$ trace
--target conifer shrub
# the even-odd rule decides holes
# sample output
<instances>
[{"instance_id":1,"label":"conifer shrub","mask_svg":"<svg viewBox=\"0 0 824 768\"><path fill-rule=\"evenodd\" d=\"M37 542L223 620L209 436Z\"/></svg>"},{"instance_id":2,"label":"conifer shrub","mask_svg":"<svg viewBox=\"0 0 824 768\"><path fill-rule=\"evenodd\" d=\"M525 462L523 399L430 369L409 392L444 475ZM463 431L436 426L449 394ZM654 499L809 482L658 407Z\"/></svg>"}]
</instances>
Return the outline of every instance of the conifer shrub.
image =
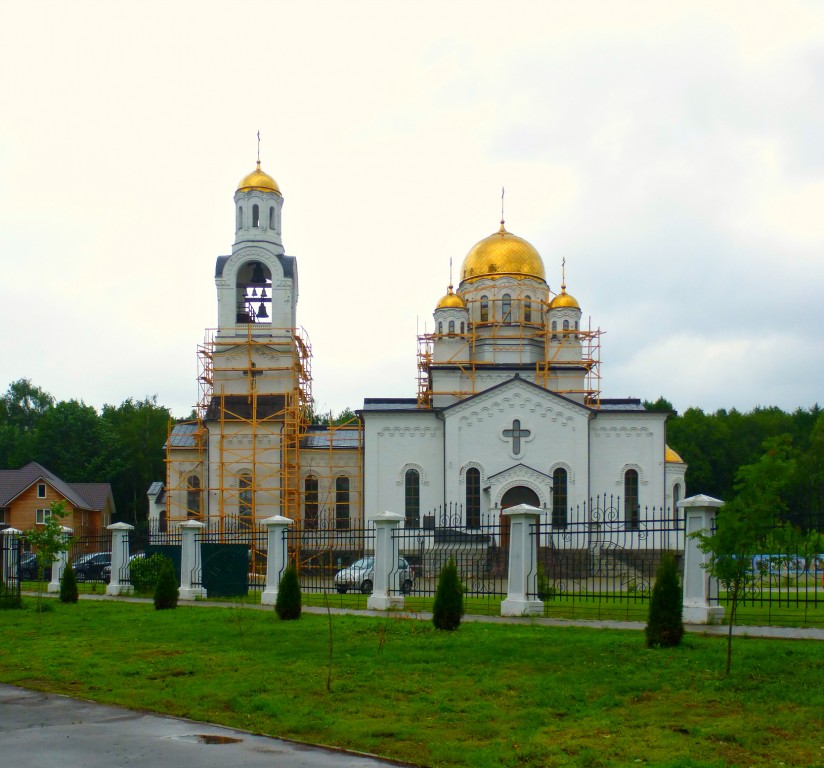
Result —
<instances>
[{"instance_id":1,"label":"conifer shrub","mask_svg":"<svg viewBox=\"0 0 824 768\"><path fill-rule=\"evenodd\" d=\"M463 589L454 560L450 559L443 567L439 575L433 609L433 623L436 628L442 630L456 630L460 625L463 611Z\"/></svg>"},{"instance_id":2,"label":"conifer shrub","mask_svg":"<svg viewBox=\"0 0 824 768\"><path fill-rule=\"evenodd\" d=\"M648 647L673 647L680 644L684 631L682 615L683 597L678 574L676 559L672 552L664 552L656 576L656 582L652 592L646 629L646 643Z\"/></svg>"},{"instance_id":3,"label":"conifer shrub","mask_svg":"<svg viewBox=\"0 0 824 768\"><path fill-rule=\"evenodd\" d=\"M290 563L285 570L280 581L275 607L277 614L281 620L295 620L301 617L301 593L297 570L294 563Z\"/></svg>"},{"instance_id":4,"label":"conifer shrub","mask_svg":"<svg viewBox=\"0 0 824 768\"><path fill-rule=\"evenodd\" d=\"M172 561L167 558L163 558L164 562L161 566L154 592L154 606L156 610L171 609L176 609L179 595L179 589L177 579Z\"/></svg>"},{"instance_id":5,"label":"conifer shrub","mask_svg":"<svg viewBox=\"0 0 824 768\"><path fill-rule=\"evenodd\" d=\"M62 603L77 603L79 598L76 574L71 560L68 560L60 581L60 587L59 598Z\"/></svg>"}]
</instances>

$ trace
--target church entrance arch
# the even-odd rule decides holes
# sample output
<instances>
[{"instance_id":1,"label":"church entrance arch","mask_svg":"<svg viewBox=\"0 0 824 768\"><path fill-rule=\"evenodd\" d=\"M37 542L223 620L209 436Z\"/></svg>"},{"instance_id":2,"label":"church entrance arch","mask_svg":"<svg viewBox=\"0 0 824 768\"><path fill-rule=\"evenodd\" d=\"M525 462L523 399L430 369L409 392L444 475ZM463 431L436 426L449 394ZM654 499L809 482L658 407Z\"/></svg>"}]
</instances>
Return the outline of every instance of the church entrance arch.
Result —
<instances>
[{"instance_id":1,"label":"church entrance arch","mask_svg":"<svg viewBox=\"0 0 824 768\"><path fill-rule=\"evenodd\" d=\"M524 486L514 486L505 492L501 500L500 508L502 513L507 509L522 504L526 504L536 507L540 507L540 500L538 494L531 488ZM500 557L502 561L499 565L505 572L508 567L508 555L510 539L510 528L511 522L509 517L501 514L500 523Z\"/></svg>"}]
</instances>

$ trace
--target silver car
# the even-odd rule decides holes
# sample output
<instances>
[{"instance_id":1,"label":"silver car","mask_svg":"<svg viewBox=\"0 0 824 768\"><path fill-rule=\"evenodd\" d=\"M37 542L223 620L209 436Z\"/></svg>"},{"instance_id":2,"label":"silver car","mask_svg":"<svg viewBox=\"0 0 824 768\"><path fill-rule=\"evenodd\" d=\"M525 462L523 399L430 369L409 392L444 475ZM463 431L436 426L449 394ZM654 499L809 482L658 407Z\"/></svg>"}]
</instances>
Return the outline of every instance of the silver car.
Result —
<instances>
[{"instance_id":1,"label":"silver car","mask_svg":"<svg viewBox=\"0 0 824 768\"><path fill-rule=\"evenodd\" d=\"M370 594L373 588L374 556L368 556L358 560L351 565L339 571L334 578L335 587L339 593L344 594L350 589L356 589L365 594ZM398 558L398 582L401 586L401 591L405 594L411 592L414 585L414 575L407 561L403 558Z\"/></svg>"}]
</instances>

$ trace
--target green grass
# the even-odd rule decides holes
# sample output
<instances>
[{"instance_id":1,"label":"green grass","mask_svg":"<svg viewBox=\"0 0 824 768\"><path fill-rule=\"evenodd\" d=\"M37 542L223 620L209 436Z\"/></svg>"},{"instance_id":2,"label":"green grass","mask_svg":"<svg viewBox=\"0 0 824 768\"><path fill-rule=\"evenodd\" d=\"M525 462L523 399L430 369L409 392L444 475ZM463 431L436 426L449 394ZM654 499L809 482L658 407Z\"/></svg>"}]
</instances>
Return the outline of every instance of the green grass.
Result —
<instances>
[{"instance_id":1,"label":"green grass","mask_svg":"<svg viewBox=\"0 0 824 768\"><path fill-rule=\"evenodd\" d=\"M725 640L689 634L681 648L649 651L640 632L465 623L454 633L438 633L430 624L407 619L333 616L334 654L331 691L327 691L328 617L306 614L298 622L280 622L270 610L185 606L173 611L154 611L151 605L98 601L67 605L54 601L54 610L38 616L29 597L26 610L0 611L0 680L7 683L239 727L255 732L366 751L430 766L663 766L667 768L713 768L758 765L810 766L823 764L824 645L811 641L735 639L732 675L723 678Z\"/></svg>"}]
</instances>

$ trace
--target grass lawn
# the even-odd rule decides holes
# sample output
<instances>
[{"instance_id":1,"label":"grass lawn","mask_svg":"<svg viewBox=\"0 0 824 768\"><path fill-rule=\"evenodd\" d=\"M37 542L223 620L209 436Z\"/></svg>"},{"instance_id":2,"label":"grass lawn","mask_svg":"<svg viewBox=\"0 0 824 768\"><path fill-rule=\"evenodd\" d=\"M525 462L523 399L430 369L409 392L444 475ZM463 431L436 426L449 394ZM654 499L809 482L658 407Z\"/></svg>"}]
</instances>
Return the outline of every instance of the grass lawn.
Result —
<instances>
[{"instance_id":1,"label":"grass lawn","mask_svg":"<svg viewBox=\"0 0 824 768\"><path fill-rule=\"evenodd\" d=\"M49 600L52 609L39 615L28 597L25 609L0 611L0 682L213 722L313 743L346 747L431 766L636 766L640 764L686 768L733 766L824 766L824 645L811 641L735 639L732 676L723 678L725 640L689 635L680 649L646 650L642 633L513 625L463 624L456 633L439 633L429 624L406 619L333 616L332 692L328 691L329 627L326 616L305 614L298 622L280 622L273 611L245 607L217 608L182 606L174 611L155 611L151 605L84 601L72 606Z\"/></svg>"}]
</instances>

